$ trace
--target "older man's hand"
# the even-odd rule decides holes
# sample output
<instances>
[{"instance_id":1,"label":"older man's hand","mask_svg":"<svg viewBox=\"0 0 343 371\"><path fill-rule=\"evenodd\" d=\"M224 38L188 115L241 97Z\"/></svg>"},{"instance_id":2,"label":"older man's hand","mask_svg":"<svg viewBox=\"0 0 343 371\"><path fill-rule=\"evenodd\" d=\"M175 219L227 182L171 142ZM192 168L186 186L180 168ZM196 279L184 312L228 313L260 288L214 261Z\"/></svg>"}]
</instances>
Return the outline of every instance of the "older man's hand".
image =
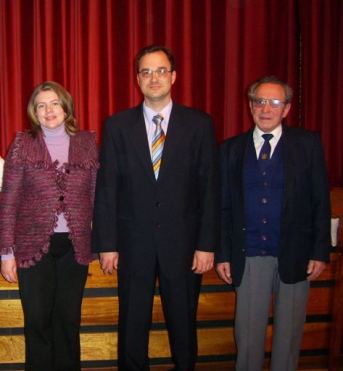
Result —
<instances>
[{"instance_id":1,"label":"older man's hand","mask_svg":"<svg viewBox=\"0 0 343 371\"><path fill-rule=\"evenodd\" d=\"M325 268L326 265L325 262L321 261L314 260L310 260L308 264L307 271L308 276L307 278L309 281L314 280L317 278L318 278Z\"/></svg>"},{"instance_id":2,"label":"older man's hand","mask_svg":"<svg viewBox=\"0 0 343 371\"><path fill-rule=\"evenodd\" d=\"M232 284L232 280L230 267L230 263L228 262L221 262L223 263L218 263L216 266L216 270L219 277L220 278L225 282L228 284Z\"/></svg>"}]
</instances>

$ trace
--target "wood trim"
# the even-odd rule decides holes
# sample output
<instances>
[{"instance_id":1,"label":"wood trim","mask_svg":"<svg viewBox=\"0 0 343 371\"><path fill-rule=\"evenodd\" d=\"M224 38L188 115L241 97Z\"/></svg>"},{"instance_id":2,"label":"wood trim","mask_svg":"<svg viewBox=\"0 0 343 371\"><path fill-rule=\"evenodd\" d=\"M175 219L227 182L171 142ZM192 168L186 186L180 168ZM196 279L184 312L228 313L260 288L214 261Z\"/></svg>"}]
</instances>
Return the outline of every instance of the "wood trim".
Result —
<instances>
[{"instance_id":1,"label":"wood trim","mask_svg":"<svg viewBox=\"0 0 343 371\"><path fill-rule=\"evenodd\" d=\"M219 328L214 328L198 329L198 335L199 357L210 355L215 356L226 355L230 355L234 356L236 350L234 341L233 328L229 327L223 327ZM92 360L113 360L117 359L117 332L109 332L107 333L81 333L81 357L83 361ZM0 358L2 363L19 363L24 362L24 339L23 335L12 335L8 336L0 336ZM328 331L330 327L328 323L314 324L307 323L305 327L302 345L303 350L312 349L328 349L329 335ZM170 354L168 336L165 330L157 330L150 333L149 352L150 358L169 358ZM268 353L271 349L272 328L270 325L267 330L266 349Z\"/></svg>"},{"instance_id":2,"label":"wood trim","mask_svg":"<svg viewBox=\"0 0 343 371\"><path fill-rule=\"evenodd\" d=\"M235 296L234 292L213 292L209 293L200 293L197 320L209 322L228 321L233 322L234 318ZM118 297L112 296L84 297L82 307L82 326L101 326L116 325L118 321ZM308 316L328 315L331 311L331 304L333 300L334 287L315 287L310 289L307 313ZM20 299L4 299L0 301L0 329L23 328L23 314ZM153 323L164 323L164 319L160 297L156 295L154 298L153 317ZM270 314L272 317L272 307Z\"/></svg>"}]
</instances>

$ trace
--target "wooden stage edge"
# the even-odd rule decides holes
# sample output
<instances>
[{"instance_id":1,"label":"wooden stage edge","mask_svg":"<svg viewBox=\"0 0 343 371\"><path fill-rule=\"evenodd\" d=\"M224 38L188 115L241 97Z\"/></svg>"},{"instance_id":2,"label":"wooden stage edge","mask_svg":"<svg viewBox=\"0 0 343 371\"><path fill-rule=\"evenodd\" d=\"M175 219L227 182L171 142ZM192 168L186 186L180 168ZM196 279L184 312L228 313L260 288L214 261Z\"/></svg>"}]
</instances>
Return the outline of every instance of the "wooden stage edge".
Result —
<instances>
[{"instance_id":1,"label":"wooden stage edge","mask_svg":"<svg viewBox=\"0 0 343 371\"><path fill-rule=\"evenodd\" d=\"M327 357L321 356L310 356L312 357L301 358L297 370L300 371L329 371L327 364ZM195 371L234 371L234 361L223 361L221 362L202 362L197 364ZM166 364L162 365L151 365L150 368L151 371L166 371L170 370L174 366L171 364ZM98 368L82 368L82 371L118 371L118 367L100 367ZM269 360L266 360L263 371L269 371ZM10 371L14 369L4 369L0 369L4 371ZM18 371L23 371L25 370L18 368L14 368ZM343 364L343 358L342 360L342 366ZM339 371L343 370L343 365L341 370Z\"/></svg>"}]
</instances>

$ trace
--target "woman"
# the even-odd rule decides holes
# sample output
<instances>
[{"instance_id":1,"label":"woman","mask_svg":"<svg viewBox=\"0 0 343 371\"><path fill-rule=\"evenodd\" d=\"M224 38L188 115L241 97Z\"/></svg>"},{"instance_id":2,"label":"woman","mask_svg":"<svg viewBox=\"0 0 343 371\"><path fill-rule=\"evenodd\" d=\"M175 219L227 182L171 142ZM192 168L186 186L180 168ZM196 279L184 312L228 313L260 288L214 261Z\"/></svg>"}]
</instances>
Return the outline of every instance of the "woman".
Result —
<instances>
[{"instance_id":1,"label":"woman","mask_svg":"<svg viewBox=\"0 0 343 371\"><path fill-rule=\"evenodd\" d=\"M88 265L91 260L90 235L97 162L97 150L93 133L78 131L73 112L73 100L69 93L60 85L49 80L36 87L31 96L27 110L32 129L24 133L18 133L10 149L5 163L3 185L0 206L0 252L2 256L1 273L8 282L19 282L19 290L23 308L26 351L26 371L73 371L80 370L80 346L79 335L82 297L88 270Z\"/></svg>"}]
</instances>

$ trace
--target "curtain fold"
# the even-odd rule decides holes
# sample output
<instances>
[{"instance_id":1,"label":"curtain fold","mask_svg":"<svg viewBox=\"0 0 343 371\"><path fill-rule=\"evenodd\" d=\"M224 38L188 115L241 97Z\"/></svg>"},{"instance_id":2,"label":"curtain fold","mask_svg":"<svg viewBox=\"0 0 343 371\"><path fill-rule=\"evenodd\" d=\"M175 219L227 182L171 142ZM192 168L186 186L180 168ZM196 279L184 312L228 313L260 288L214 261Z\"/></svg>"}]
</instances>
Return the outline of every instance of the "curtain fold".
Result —
<instances>
[{"instance_id":1,"label":"curtain fold","mask_svg":"<svg viewBox=\"0 0 343 371\"><path fill-rule=\"evenodd\" d=\"M164 44L172 49L176 58L177 80L173 88L173 100L206 111L214 117L218 141L245 131L252 125L246 98L247 87L254 80L266 74L274 74L288 81L295 91L295 98L288 122L292 125L299 125L320 131L323 139L332 185L343 185L343 143L341 122L342 106L338 104L342 91L342 2L338 0L303 0L72 0L0 0L0 154L4 155L16 132L27 128L26 107L28 97L36 85L45 80L54 80L65 86L74 97L77 118L81 128L95 130L100 141L103 120L110 114L138 104L141 100L134 69L134 56L141 47L153 43Z\"/></svg>"},{"instance_id":2,"label":"curtain fold","mask_svg":"<svg viewBox=\"0 0 343 371\"><path fill-rule=\"evenodd\" d=\"M343 186L343 105L342 101L343 87L343 1L324 0L313 0L309 9L307 0L299 0L299 8L302 42L302 70L301 79L302 91L301 120L304 127L308 129L320 132L324 147L329 173L330 182L332 185Z\"/></svg>"}]
</instances>

